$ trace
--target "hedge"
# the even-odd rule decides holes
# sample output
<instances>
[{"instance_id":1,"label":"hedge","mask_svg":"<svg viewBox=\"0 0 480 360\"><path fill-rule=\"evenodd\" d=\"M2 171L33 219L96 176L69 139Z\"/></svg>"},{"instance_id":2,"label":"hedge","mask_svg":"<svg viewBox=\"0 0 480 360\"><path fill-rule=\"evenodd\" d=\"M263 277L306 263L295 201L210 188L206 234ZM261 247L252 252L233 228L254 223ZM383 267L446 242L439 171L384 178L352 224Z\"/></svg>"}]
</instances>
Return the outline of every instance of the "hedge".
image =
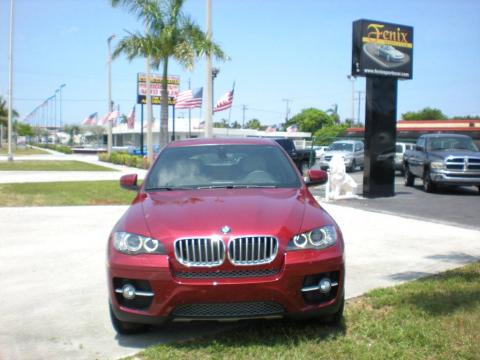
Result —
<instances>
[{"instance_id":1,"label":"hedge","mask_svg":"<svg viewBox=\"0 0 480 360\"><path fill-rule=\"evenodd\" d=\"M72 149L70 147L62 145L48 144L38 144L39 147L45 148L60 152L67 154L71 154L72 153Z\"/></svg>"},{"instance_id":2,"label":"hedge","mask_svg":"<svg viewBox=\"0 0 480 360\"><path fill-rule=\"evenodd\" d=\"M119 152L112 152L111 156L106 153L99 154L99 160L105 162L109 162L114 164L125 165L131 167L135 167L143 169L149 169L148 159L140 156L131 155L127 153Z\"/></svg>"}]
</instances>

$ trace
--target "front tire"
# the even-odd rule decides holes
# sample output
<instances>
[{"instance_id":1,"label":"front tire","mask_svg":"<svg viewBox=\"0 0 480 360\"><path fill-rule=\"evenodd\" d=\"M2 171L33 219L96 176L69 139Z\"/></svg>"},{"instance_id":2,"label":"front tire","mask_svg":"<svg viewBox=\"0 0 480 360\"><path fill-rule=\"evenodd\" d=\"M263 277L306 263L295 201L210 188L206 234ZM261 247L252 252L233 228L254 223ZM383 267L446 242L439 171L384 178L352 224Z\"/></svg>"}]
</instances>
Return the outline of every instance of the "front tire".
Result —
<instances>
[{"instance_id":1,"label":"front tire","mask_svg":"<svg viewBox=\"0 0 480 360\"><path fill-rule=\"evenodd\" d=\"M414 184L414 179L415 179L413 175L410 171L408 167L406 166L405 165L404 176L404 180L405 178L404 184L405 186L412 187Z\"/></svg>"},{"instance_id":2,"label":"front tire","mask_svg":"<svg viewBox=\"0 0 480 360\"><path fill-rule=\"evenodd\" d=\"M435 192L436 188L436 184L431 181L430 172L426 170L423 179L423 187L426 193L431 193Z\"/></svg>"},{"instance_id":3,"label":"front tire","mask_svg":"<svg viewBox=\"0 0 480 360\"><path fill-rule=\"evenodd\" d=\"M113 327L118 334L125 335L130 335L144 333L149 329L148 325L135 323L125 322L118 319L115 315L112 309L112 305L110 303L109 307L110 317Z\"/></svg>"}]
</instances>

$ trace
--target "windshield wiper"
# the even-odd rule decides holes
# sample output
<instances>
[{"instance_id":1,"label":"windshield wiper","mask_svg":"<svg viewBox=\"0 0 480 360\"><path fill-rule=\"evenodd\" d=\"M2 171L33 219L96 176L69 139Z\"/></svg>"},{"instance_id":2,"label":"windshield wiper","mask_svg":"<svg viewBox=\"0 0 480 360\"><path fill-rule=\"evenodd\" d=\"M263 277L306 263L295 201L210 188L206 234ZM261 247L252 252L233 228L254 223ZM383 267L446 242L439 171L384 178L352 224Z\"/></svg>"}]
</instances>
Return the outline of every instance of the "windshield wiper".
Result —
<instances>
[{"instance_id":1,"label":"windshield wiper","mask_svg":"<svg viewBox=\"0 0 480 360\"><path fill-rule=\"evenodd\" d=\"M224 185L218 185L200 186L196 188L199 189L222 189L220 188L227 189L232 189L251 188L277 188L277 186L273 185L256 185L252 184L252 185L243 184L236 185L230 184L226 184Z\"/></svg>"},{"instance_id":2,"label":"windshield wiper","mask_svg":"<svg viewBox=\"0 0 480 360\"><path fill-rule=\"evenodd\" d=\"M195 189L192 187L153 187L149 188L146 188L145 191L166 191L183 190L190 190Z\"/></svg>"}]
</instances>

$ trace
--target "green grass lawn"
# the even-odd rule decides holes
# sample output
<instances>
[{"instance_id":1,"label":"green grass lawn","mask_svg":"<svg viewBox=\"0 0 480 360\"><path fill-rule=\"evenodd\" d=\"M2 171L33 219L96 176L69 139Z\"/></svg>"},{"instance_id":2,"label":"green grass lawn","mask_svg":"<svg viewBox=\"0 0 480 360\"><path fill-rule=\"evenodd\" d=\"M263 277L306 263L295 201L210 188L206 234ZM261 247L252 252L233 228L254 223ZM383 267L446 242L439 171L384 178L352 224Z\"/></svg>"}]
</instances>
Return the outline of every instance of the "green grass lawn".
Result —
<instances>
[{"instance_id":1,"label":"green grass lawn","mask_svg":"<svg viewBox=\"0 0 480 360\"><path fill-rule=\"evenodd\" d=\"M200 339L154 346L131 358L134 359L337 359L480 359L480 262L459 269L391 288L372 291L365 296L347 302L344 323L338 327L323 326L319 321L295 322L287 320L273 321L252 321L226 333L208 336Z\"/></svg>"},{"instance_id":2,"label":"green grass lawn","mask_svg":"<svg viewBox=\"0 0 480 360\"><path fill-rule=\"evenodd\" d=\"M20 156L33 155L44 154L48 154L47 152L42 150L29 147L17 147L17 148L13 150L14 157L16 155ZM8 150L7 146L3 145L0 149L0 155L6 155L8 154Z\"/></svg>"},{"instance_id":3,"label":"green grass lawn","mask_svg":"<svg viewBox=\"0 0 480 360\"><path fill-rule=\"evenodd\" d=\"M39 183L0 184L0 206L6 207L19 206L52 206L75 205L103 205L130 204L135 196L134 192L120 188L118 181L84 181L80 182L61 182Z\"/></svg>"},{"instance_id":4,"label":"green grass lawn","mask_svg":"<svg viewBox=\"0 0 480 360\"><path fill-rule=\"evenodd\" d=\"M118 171L114 169L79 161L69 160L62 161L46 160L15 160L17 161L10 162L4 161L0 162L0 171Z\"/></svg>"}]
</instances>

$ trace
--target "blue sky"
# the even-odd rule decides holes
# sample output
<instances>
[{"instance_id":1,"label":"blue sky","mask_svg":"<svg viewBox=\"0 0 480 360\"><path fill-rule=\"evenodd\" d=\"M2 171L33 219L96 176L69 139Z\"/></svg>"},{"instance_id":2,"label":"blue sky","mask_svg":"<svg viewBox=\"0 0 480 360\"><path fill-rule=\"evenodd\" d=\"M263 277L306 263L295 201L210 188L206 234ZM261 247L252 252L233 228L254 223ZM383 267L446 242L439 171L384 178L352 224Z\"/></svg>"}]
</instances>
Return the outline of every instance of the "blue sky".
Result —
<instances>
[{"instance_id":1,"label":"blue sky","mask_svg":"<svg viewBox=\"0 0 480 360\"><path fill-rule=\"evenodd\" d=\"M310 106L325 110L337 103L341 119L351 117L351 85L346 76L350 71L352 22L361 18L411 25L415 30L413 80L399 82L398 114L428 106L441 108L448 116L474 114L480 116L480 0L345 1L303 0L213 0L213 36L231 58L228 62L214 64L221 69L214 86L216 99L236 83L234 102L230 121L242 121L242 104L247 105L246 120L257 117L264 124L282 123L285 117L285 99L291 99L291 116ZM15 0L14 91L14 107L24 116L54 92L60 84L66 83L63 93L63 120L69 123L79 122L93 111L103 115L107 109L107 38L112 34L124 36L126 30L142 28L137 19L122 8L112 8L107 0ZM122 57L113 62L113 99L126 114L136 102L136 74L145 70L145 61L141 59L129 62ZM0 0L0 95L6 97L8 86L8 0ZM188 88L189 77L193 87L203 86L205 75L204 62L199 60L191 73L172 63L169 74L181 76L181 90ZM205 21L205 0L187 0L185 9L203 28ZM365 91L365 79L357 79L356 90ZM229 117L226 111L216 115L215 120ZM192 115L199 116L201 111L195 110ZM155 107L155 115L159 116L159 107ZM364 116L364 106L362 101L362 121Z\"/></svg>"}]
</instances>

